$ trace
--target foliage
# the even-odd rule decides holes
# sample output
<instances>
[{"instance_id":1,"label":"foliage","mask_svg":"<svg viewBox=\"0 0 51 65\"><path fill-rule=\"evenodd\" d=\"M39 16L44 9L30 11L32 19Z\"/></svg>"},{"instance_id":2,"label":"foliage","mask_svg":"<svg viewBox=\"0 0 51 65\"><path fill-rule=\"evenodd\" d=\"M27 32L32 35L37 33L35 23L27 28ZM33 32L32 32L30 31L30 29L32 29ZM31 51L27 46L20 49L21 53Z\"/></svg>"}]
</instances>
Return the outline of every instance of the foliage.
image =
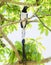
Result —
<instances>
[{"instance_id":1,"label":"foliage","mask_svg":"<svg viewBox=\"0 0 51 65\"><path fill-rule=\"evenodd\" d=\"M25 0L26 3L35 4L36 2L36 0L30 0L32 1L28 0Z\"/></svg>"},{"instance_id":2,"label":"foliage","mask_svg":"<svg viewBox=\"0 0 51 65\"><path fill-rule=\"evenodd\" d=\"M8 56L10 53L10 49L6 47L4 43L0 40L0 62L6 62L7 61L6 57L7 59L6 54Z\"/></svg>"},{"instance_id":3,"label":"foliage","mask_svg":"<svg viewBox=\"0 0 51 65\"><path fill-rule=\"evenodd\" d=\"M1 13L4 17L5 18L9 20L14 22L20 19L20 7L12 4L10 3L9 3L5 5L0 8L0 15ZM14 24L7 27L4 27L3 30L7 35L8 33L13 31L16 30L17 30L18 24ZM3 25L9 23L9 21L2 21L4 22L0 21L3 23L0 23L0 26L2 24Z\"/></svg>"},{"instance_id":4,"label":"foliage","mask_svg":"<svg viewBox=\"0 0 51 65\"><path fill-rule=\"evenodd\" d=\"M31 10L33 12L33 14L36 12L36 14L37 16L41 16L41 18L40 18L44 22L45 25L47 25L49 28L51 28L51 16L46 16L46 15L51 15L51 0L24 0L24 2L26 2L26 3L30 3L30 4L39 4L37 6L31 7L28 8L28 11L30 11ZM13 22L16 21L20 19L20 13L21 13L21 9L23 8L21 6L14 4L8 2L8 3L5 3L5 5L3 5L2 7L0 7L0 14L2 14L4 16L4 18L6 18L6 19L13 21ZM14 24L5 28L3 28L3 31L7 34L10 32L14 31L15 29L17 30L18 27L17 24L14 25ZM49 31L39 22L39 25L38 26L39 26L39 30L41 31L41 33L44 33L45 32L46 35L48 35L48 33ZM1 20L1 22L0 25L3 25L9 23L9 21L4 21L4 20ZM20 0L15 0L15 2L19 2ZM37 9L40 9L37 11ZM41 7L40 6L41 6ZM39 7L40 7L40 8ZM37 11L37 12L36 11Z\"/></svg>"},{"instance_id":5,"label":"foliage","mask_svg":"<svg viewBox=\"0 0 51 65\"><path fill-rule=\"evenodd\" d=\"M43 59L42 52L43 46L39 41L38 43L35 39L29 38L27 40L26 38L25 48L26 56L26 60L33 60L37 62L39 62ZM12 50L6 47L2 48L4 47L0 46L0 63L1 61L4 62L2 61L6 62L6 60L8 64L8 62L12 64L18 60L15 55L15 52ZM21 42L17 41L15 42L15 46L17 49L21 58L22 58L22 46ZM5 55L6 55L6 53L8 57L7 59ZM0 43L1 45L1 41ZM40 51L40 49L41 49L41 50ZM4 59L5 59L5 60L4 61Z\"/></svg>"},{"instance_id":6,"label":"foliage","mask_svg":"<svg viewBox=\"0 0 51 65\"><path fill-rule=\"evenodd\" d=\"M39 18L40 19L38 23L38 28L40 31L40 33L45 33L47 36L49 32L48 29L45 28L40 21L40 20L51 29L51 16L48 15L51 15L51 0L24 0L24 3L28 3L36 5L33 7L32 6L28 8L28 12L31 10L33 14L37 15ZM13 22L17 22L15 21L20 20L20 17L21 11L23 7L24 6L22 6L8 2L5 2L3 6L3 3L0 2L0 26L10 23L10 21ZM44 49L44 48L40 42L38 42L34 39L26 39L25 48L26 52L25 50L26 54L26 58L28 58L25 60L33 60L39 62L40 62L43 57L42 54L42 49ZM8 62L6 63L10 62L12 64L18 60L15 55L15 52L11 49L10 49L5 46L3 48L2 44L3 46L3 43L0 39L0 62L5 62L3 63ZM4 33L8 34L7 35L11 32L13 32L13 31L18 29L18 22L17 24L13 24L6 27L2 28ZM19 53L21 58L22 58L22 46L21 42L17 41L15 44L15 46L17 49ZM31 24L29 24L28 23L27 28L31 28ZM14 0L15 2L19 2L21 0ZM2 38L2 34L0 32L0 38ZM8 58L6 58L6 55L8 55Z\"/></svg>"},{"instance_id":7,"label":"foliage","mask_svg":"<svg viewBox=\"0 0 51 65\"><path fill-rule=\"evenodd\" d=\"M40 62L42 59L43 58L42 53L43 45L39 42L38 42L35 40L31 38L29 38L26 40L25 47L26 59L27 60L33 60L37 62ZM21 58L22 58L22 44L19 42L17 40L15 45L19 53ZM41 46L41 51L40 48L40 44Z\"/></svg>"}]
</instances>

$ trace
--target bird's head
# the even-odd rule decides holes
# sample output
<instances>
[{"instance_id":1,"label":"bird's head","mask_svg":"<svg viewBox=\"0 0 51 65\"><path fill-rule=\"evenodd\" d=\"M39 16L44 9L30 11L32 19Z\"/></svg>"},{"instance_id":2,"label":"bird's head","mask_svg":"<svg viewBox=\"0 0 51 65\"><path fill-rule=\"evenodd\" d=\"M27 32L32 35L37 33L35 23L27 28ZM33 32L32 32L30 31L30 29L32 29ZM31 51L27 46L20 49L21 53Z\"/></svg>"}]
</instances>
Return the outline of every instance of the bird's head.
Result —
<instances>
[{"instance_id":1,"label":"bird's head","mask_svg":"<svg viewBox=\"0 0 51 65\"><path fill-rule=\"evenodd\" d=\"M25 13L26 13L28 8L28 6L24 6L23 10L21 11Z\"/></svg>"},{"instance_id":2,"label":"bird's head","mask_svg":"<svg viewBox=\"0 0 51 65\"><path fill-rule=\"evenodd\" d=\"M24 6L24 7L27 11L28 6Z\"/></svg>"}]
</instances>

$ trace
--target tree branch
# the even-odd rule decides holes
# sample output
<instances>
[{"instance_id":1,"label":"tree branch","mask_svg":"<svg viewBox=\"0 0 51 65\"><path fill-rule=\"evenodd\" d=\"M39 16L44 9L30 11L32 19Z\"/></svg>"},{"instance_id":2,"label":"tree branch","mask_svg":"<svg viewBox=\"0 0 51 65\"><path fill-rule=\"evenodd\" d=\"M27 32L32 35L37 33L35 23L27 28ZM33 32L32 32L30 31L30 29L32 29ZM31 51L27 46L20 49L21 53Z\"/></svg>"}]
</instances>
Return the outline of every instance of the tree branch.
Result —
<instances>
[{"instance_id":1,"label":"tree branch","mask_svg":"<svg viewBox=\"0 0 51 65\"><path fill-rule=\"evenodd\" d=\"M37 16L40 18L44 18L46 16L51 16L51 14L47 14L42 16Z\"/></svg>"},{"instance_id":2,"label":"tree branch","mask_svg":"<svg viewBox=\"0 0 51 65\"><path fill-rule=\"evenodd\" d=\"M12 0L0 0L0 6L1 8L4 4L5 5L6 2L10 2Z\"/></svg>"},{"instance_id":3,"label":"tree branch","mask_svg":"<svg viewBox=\"0 0 51 65\"><path fill-rule=\"evenodd\" d=\"M47 14L42 16L37 16L40 18L44 18L46 16L51 16L51 14ZM34 15L33 15L29 18L27 19L33 19L31 18L36 17L35 13Z\"/></svg>"},{"instance_id":4,"label":"tree branch","mask_svg":"<svg viewBox=\"0 0 51 65\"><path fill-rule=\"evenodd\" d=\"M4 17L1 13L0 16L0 21L9 21L11 23L6 24L1 26L2 28L8 26L12 24L21 23L19 22L24 22L26 19L25 19L21 21L22 20L15 21L9 20L5 18ZM33 17L36 17L36 15L35 15L31 16L31 17L26 20L28 20L28 23L33 22L38 22L38 20L37 19L33 20L29 20ZM40 16L38 16L37 15L38 19L42 18L46 16L51 16L50 14L46 14L48 15ZM42 22L42 21L41 20L41 22ZM43 24L44 26L44 23ZM45 25L45 27L46 27L46 26ZM50 28L50 30L51 30L51 29Z\"/></svg>"},{"instance_id":5,"label":"tree branch","mask_svg":"<svg viewBox=\"0 0 51 65\"><path fill-rule=\"evenodd\" d=\"M7 36L6 36L2 30L1 26L0 28L0 31L5 39L6 41L7 39L7 41L12 48L15 53L16 56L20 61L21 59L17 50L11 41L12 40L9 40Z\"/></svg>"},{"instance_id":6,"label":"tree branch","mask_svg":"<svg viewBox=\"0 0 51 65\"><path fill-rule=\"evenodd\" d=\"M1 28L14 24L21 22L19 20L17 21L12 21L14 22L10 21L9 20L10 23L0 26L3 27Z\"/></svg>"},{"instance_id":7,"label":"tree branch","mask_svg":"<svg viewBox=\"0 0 51 65\"><path fill-rule=\"evenodd\" d=\"M22 20L15 21L12 22L11 20L8 20L4 18L4 20L11 22L9 23L1 26L2 28L13 24L20 23L20 21L22 22L26 20L25 19L23 20L21 21ZM29 20L29 17L28 20L28 24L31 22L38 22L38 20L37 19L33 20ZM44 18L40 16L40 17L37 18ZM48 15L47 14L47 16L48 16ZM50 15L49 14L49 16L50 16Z\"/></svg>"},{"instance_id":8,"label":"tree branch","mask_svg":"<svg viewBox=\"0 0 51 65\"><path fill-rule=\"evenodd\" d=\"M11 1L11 3L19 5L30 6L34 6L35 4L26 3L20 2Z\"/></svg>"},{"instance_id":9,"label":"tree branch","mask_svg":"<svg viewBox=\"0 0 51 65\"><path fill-rule=\"evenodd\" d=\"M43 5L40 5L36 12L35 11L34 15L33 15L28 19L33 19L31 18L35 17L35 15L39 10L42 6Z\"/></svg>"},{"instance_id":10,"label":"tree branch","mask_svg":"<svg viewBox=\"0 0 51 65\"><path fill-rule=\"evenodd\" d=\"M13 0L5 0L3 1L5 2L12 3L16 5L20 5L29 6L34 6L35 4L26 3L24 2L25 3L21 2L17 2ZM0 2L2 2L3 0L0 0ZM3 4L3 5L4 5L5 4ZM1 4L2 4L2 3L1 3Z\"/></svg>"},{"instance_id":11,"label":"tree branch","mask_svg":"<svg viewBox=\"0 0 51 65\"><path fill-rule=\"evenodd\" d=\"M29 18L27 19L32 19L33 17L37 17L35 16L42 6L43 3L40 3L42 4L38 7L36 12ZM45 16L51 16L51 14L47 14L45 15L44 15L40 17L38 15L39 18L43 18ZM35 0L38 1L40 0Z\"/></svg>"},{"instance_id":12,"label":"tree branch","mask_svg":"<svg viewBox=\"0 0 51 65\"><path fill-rule=\"evenodd\" d=\"M51 61L51 57L47 58L44 59L40 61L42 62L37 63L39 62L31 61L25 61L27 65L34 65L47 63ZM23 62L21 62L18 64L18 62L15 62L14 65L19 65L23 65ZM7 65L12 65L8 63L9 64L4 64Z\"/></svg>"},{"instance_id":13,"label":"tree branch","mask_svg":"<svg viewBox=\"0 0 51 65\"><path fill-rule=\"evenodd\" d=\"M0 6L1 8L4 4L2 1L0 4Z\"/></svg>"},{"instance_id":14,"label":"tree branch","mask_svg":"<svg viewBox=\"0 0 51 65\"><path fill-rule=\"evenodd\" d=\"M36 15L36 16L44 27L50 31L51 31L51 29L47 26L46 26L42 20Z\"/></svg>"},{"instance_id":15,"label":"tree branch","mask_svg":"<svg viewBox=\"0 0 51 65\"><path fill-rule=\"evenodd\" d=\"M4 15L0 14L0 20L1 22L4 21L2 22L6 21L10 21L8 19L4 18Z\"/></svg>"}]
</instances>

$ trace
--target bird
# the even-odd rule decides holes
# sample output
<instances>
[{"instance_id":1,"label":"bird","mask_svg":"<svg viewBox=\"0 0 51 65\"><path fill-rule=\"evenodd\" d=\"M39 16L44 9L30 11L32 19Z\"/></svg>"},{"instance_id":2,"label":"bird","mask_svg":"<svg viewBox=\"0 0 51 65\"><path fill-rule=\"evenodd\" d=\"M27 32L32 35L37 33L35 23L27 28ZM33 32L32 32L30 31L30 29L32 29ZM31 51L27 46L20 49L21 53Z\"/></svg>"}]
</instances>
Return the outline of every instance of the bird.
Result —
<instances>
[{"instance_id":1,"label":"bird","mask_svg":"<svg viewBox=\"0 0 51 65\"><path fill-rule=\"evenodd\" d=\"M24 6L21 13L21 20L25 20L23 19L28 18L28 16L27 12L28 6ZM26 20L25 22L21 22L21 28L23 28L24 27L25 29L27 22Z\"/></svg>"},{"instance_id":2,"label":"bird","mask_svg":"<svg viewBox=\"0 0 51 65\"><path fill-rule=\"evenodd\" d=\"M26 26L27 23L27 20L23 21L20 22L22 30L23 34L22 32L22 38L23 36L22 41L22 51L23 59L21 59L25 61L26 60L25 47L25 33L24 35ZM23 20L28 18L28 14L27 11L28 7L26 6L24 6L22 10L20 20Z\"/></svg>"}]
</instances>

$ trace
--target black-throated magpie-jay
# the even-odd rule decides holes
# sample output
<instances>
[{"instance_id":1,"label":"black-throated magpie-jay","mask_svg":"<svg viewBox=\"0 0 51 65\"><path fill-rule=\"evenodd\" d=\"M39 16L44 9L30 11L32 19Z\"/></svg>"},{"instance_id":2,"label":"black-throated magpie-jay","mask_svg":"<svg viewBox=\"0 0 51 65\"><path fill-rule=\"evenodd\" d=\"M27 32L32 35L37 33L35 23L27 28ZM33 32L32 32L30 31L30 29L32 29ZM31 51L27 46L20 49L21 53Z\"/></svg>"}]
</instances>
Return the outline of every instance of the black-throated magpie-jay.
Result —
<instances>
[{"instance_id":1,"label":"black-throated magpie-jay","mask_svg":"<svg viewBox=\"0 0 51 65\"><path fill-rule=\"evenodd\" d=\"M25 47L25 29L27 22L27 20L23 21L22 20L27 19L28 18L27 9L29 7L25 6L24 7L21 13L21 17L20 18L21 20L20 25L21 23L22 33L22 44L23 56L23 60L26 60Z\"/></svg>"}]
</instances>

